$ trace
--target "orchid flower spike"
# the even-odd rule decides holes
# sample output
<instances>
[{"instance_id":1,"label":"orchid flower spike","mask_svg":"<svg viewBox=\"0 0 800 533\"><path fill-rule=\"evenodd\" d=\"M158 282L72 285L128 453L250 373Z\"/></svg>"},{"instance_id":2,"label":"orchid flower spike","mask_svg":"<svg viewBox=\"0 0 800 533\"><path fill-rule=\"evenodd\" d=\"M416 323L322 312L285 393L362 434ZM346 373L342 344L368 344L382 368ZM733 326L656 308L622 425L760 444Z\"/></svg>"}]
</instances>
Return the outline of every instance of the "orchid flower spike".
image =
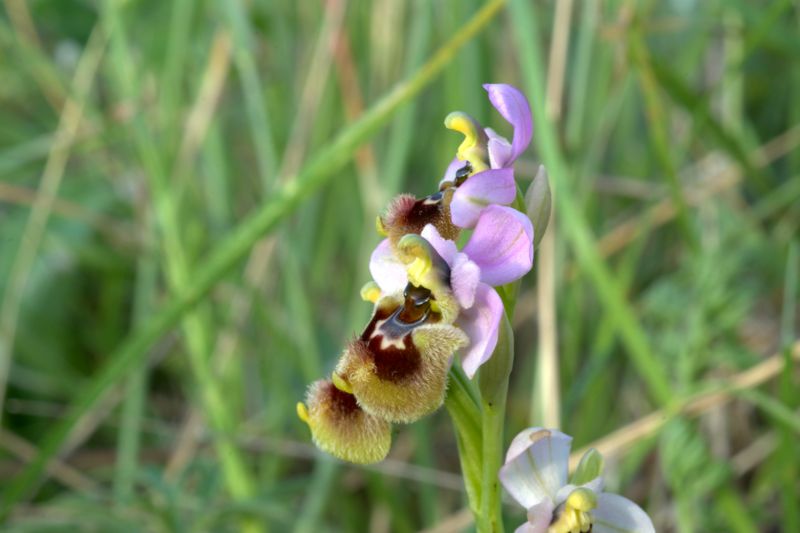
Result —
<instances>
[{"instance_id":1,"label":"orchid flower spike","mask_svg":"<svg viewBox=\"0 0 800 533\"><path fill-rule=\"evenodd\" d=\"M312 439L318 448L340 459L355 463L364 464L379 462L385 458L391 446L391 427L389 422L367 413L359 407L354 396L330 381L320 380L311 384L306 395L306 403L297 403L297 413L300 419L308 425L312 434Z\"/></svg>"},{"instance_id":2,"label":"orchid flower spike","mask_svg":"<svg viewBox=\"0 0 800 533\"><path fill-rule=\"evenodd\" d=\"M533 260L533 226L527 216L509 207L494 205L484 209L467 244L460 252L453 241L443 237L434 225L425 226L420 236L413 236L415 243L425 242L429 244L428 255L436 257L442 273L447 268L447 275L438 277L432 293L440 308L448 308L454 300L459 309L456 313L448 312L445 316L454 318L455 324L467 334L470 342L462 356L462 364L468 376L473 377L480 366L490 358L496 346L504 307L499 295L493 287L517 280L531 269ZM400 291L407 283L421 281L413 262L409 265L393 252L387 239L373 252L370 263L370 272L382 292L390 294ZM428 282L428 287L434 287L434 282Z\"/></svg>"},{"instance_id":3,"label":"orchid flower spike","mask_svg":"<svg viewBox=\"0 0 800 533\"><path fill-rule=\"evenodd\" d=\"M517 192L513 171L513 164L529 145L532 137L532 118L529 103L521 91L508 84L485 84L485 89L493 106L514 129L511 143L490 128L482 128L475 119L461 112L453 112L445 118L445 126L463 134L465 138L457 151L456 157L450 164L440 184L442 190L455 189L448 205L454 226L471 229L475 225L484 207L494 204L508 205L514 201Z\"/></svg>"},{"instance_id":4,"label":"orchid flower spike","mask_svg":"<svg viewBox=\"0 0 800 533\"><path fill-rule=\"evenodd\" d=\"M409 284L403 294L384 295L377 300L372 318L361 335L347 346L334 373L334 382L354 395L360 407L369 414L391 422L409 423L437 410L443 403L449 366L454 352L468 342L466 336L461 330L442 320L442 314L433 310L430 290Z\"/></svg>"},{"instance_id":5,"label":"orchid flower spike","mask_svg":"<svg viewBox=\"0 0 800 533\"><path fill-rule=\"evenodd\" d=\"M602 458L596 451L590 450L582 459L576 471L568 483L568 463L572 438L554 429L529 428L517 435L508 449L505 464L499 471L500 480L508 493L527 510L528 521L517 529L518 533L655 533L655 529L648 515L635 503L621 496L603 492Z\"/></svg>"}]
</instances>

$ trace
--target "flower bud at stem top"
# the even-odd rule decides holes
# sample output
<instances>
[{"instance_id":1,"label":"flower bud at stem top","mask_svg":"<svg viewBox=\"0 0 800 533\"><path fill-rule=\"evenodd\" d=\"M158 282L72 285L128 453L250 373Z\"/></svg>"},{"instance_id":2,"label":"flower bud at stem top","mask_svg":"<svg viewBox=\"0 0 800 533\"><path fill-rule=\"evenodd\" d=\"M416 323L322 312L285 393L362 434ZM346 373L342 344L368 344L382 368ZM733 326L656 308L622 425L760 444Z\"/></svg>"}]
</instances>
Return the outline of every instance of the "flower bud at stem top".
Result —
<instances>
[{"instance_id":1,"label":"flower bud at stem top","mask_svg":"<svg viewBox=\"0 0 800 533\"><path fill-rule=\"evenodd\" d=\"M532 222L534 227L534 247L538 245L545 233L549 222L551 211L552 196L549 184L549 177L547 171L543 165L540 165L536 174L525 195L525 211Z\"/></svg>"},{"instance_id":2,"label":"flower bud at stem top","mask_svg":"<svg viewBox=\"0 0 800 533\"><path fill-rule=\"evenodd\" d=\"M591 448L583 455L569 482L575 485L582 485L591 481L601 476L604 464L604 460L601 454L596 449Z\"/></svg>"},{"instance_id":3,"label":"flower bud at stem top","mask_svg":"<svg viewBox=\"0 0 800 533\"><path fill-rule=\"evenodd\" d=\"M514 342L512 329L506 313L503 313L498 333L498 341L492 357L481 366L479 376L479 388L485 401L493 402L498 395L505 395L514 359Z\"/></svg>"}]
</instances>

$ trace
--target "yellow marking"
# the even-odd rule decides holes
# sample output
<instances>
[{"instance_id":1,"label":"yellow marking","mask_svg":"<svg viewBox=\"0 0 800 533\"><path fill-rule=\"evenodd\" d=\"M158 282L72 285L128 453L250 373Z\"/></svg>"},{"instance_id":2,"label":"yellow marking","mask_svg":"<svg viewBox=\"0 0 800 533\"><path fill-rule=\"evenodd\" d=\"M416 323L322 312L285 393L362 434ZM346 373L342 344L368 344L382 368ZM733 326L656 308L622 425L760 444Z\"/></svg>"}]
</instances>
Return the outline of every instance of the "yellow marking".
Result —
<instances>
[{"instance_id":1,"label":"yellow marking","mask_svg":"<svg viewBox=\"0 0 800 533\"><path fill-rule=\"evenodd\" d=\"M361 289L360 294L362 300L371 302L372 303L376 303L381 296L381 291L377 284L373 280L365 284Z\"/></svg>"},{"instance_id":2,"label":"yellow marking","mask_svg":"<svg viewBox=\"0 0 800 533\"><path fill-rule=\"evenodd\" d=\"M571 493L567 499L566 505L580 511L589 511L593 509L597 506L597 498L592 490L585 488L578 488Z\"/></svg>"},{"instance_id":3,"label":"yellow marking","mask_svg":"<svg viewBox=\"0 0 800 533\"><path fill-rule=\"evenodd\" d=\"M478 144L480 128L474 120L468 115L462 112L451 112L445 119L444 123L447 128L463 134L465 138L459 146L457 152L457 157L462 160L466 159L465 154L472 148Z\"/></svg>"},{"instance_id":4,"label":"yellow marking","mask_svg":"<svg viewBox=\"0 0 800 533\"><path fill-rule=\"evenodd\" d=\"M432 268L432 263L430 245L424 238L419 235L413 234L407 234L401 238L397 245L401 258L406 265L407 275L409 280L413 285L420 286L426 286L424 279Z\"/></svg>"},{"instance_id":5,"label":"yellow marking","mask_svg":"<svg viewBox=\"0 0 800 533\"><path fill-rule=\"evenodd\" d=\"M488 168L487 160L486 145L488 141L485 133L479 124L471 117L465 113L456 111L449 114L445 119L444 123L447 128L463 134L465 138L459 146L456 155L459 160L464 160L469 161L472 165L474 172L479 172Z\"/></svg>"},{"instance_id":6,"label":"yellow marking","mask_svg":"<svg viewBox=\"0 0 800 533\"><path fill-rule=\"evenodd\" d=\"M340 375L336 372L332 372L331 379L336 388L341 391L349 394L353 394L352 388L348 382Z\"/></svg>"},{"instance_id":7,"label":"yellow marking","mask_svg":"<svg viewBox=\"0 0 800 533\"><path fill-rule=\"evenodd\" d=\"M307 425L311 425L308 411L306 407L301 401L296 404L296 409L297 415L301 421L305 422Z\"/></svg>"},{"instance_id":8,"label":"yellow marking","mask_svg":"<svg viewBox=\"0 0 800 533\"><path fill-rule=\"evenodd\" d=\"M532 443L536 442L542 438L546 438L551 436L551 431L547 429L542 429L529 434L529 438Z\"/></svg>"},{"instance_id":9,"label":"yellow marking","mask_svg":"<svg viewBox=\"0 0 800 533\"><path fill-rule=\"evenodd\" d=\"M597 502L596 495L590 489L584 488L577 488L570 494L565 503L565 507L556 521L551 524L548 529L548 533L583 533L587 532L591 529L592 523L590 511L597 507Z\"/></svg>"},{"instance_id":10,"label":"yellow marking","mask_svg":"<svg viewBox=\"0 0 800 533\"><path fill-rule=\"evenodd\" d=\"M388 236L388 232L383 221L382 217L378 215L376 218L375 224L376 230L379 235L384 237Z\"/></svg>"},{"instance_id":11,"label":"yellow marking","mask_svg":"<svg viewBox=\"0 0 800 533\"><path fill-rule=\"evenodd\" d=\"M421 258L423 257L416 257L411 264L407 266L407 273L409 281L416 286L424 286L423 279L424 281L425 276L432 266L432 264L429 257Z\"/></svg>"}]
</instances>

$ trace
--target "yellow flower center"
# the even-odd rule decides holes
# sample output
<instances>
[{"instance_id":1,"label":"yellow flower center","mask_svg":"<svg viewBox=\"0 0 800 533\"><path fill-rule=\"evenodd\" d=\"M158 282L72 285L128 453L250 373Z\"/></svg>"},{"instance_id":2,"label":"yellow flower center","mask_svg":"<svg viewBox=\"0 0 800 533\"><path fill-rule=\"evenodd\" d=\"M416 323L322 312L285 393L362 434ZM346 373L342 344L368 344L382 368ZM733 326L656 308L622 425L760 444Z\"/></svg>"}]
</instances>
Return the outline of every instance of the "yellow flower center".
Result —
<instances>
[{"instance_id":1,"label":"yellow flower center","mask_svg":"<svg viewBox=\"0 0 800 533\"><path fill-rule=\"evenodd\" d=\"M548 527L548 533L585 533L591 530L592 522L590 511L596 508L597 502L595 493L589 489L584 488L580 488L573 491L567 499L563 510L555 521Z\"/></svg>"},{"instance_id":2,"label":"yellow flower center","mask_svg":"<svg viewBox=\"0 0 800 533\"><path fill-rule=\"evenodd\" d=\"M404 262L406 262L406 268L408 280L414 285L419 286L432 287L429 277L433 266L433 262L430 251L430 245L420 235L410 234L405 236L398 242L398 249Z\"/></svg>"}]
</instances>

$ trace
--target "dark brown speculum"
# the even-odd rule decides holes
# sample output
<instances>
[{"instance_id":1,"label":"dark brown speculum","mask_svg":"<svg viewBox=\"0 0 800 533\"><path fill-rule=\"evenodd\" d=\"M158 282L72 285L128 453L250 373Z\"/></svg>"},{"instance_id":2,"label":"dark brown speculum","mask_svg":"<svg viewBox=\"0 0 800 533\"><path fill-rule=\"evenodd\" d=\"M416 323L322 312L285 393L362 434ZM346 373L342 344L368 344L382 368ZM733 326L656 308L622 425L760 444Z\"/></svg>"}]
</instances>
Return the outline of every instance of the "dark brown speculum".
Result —
<instances>
[{"instance_id":1,"label":"dark brown speculum","mask_svg":"<svg viewBox=\"0 0 800 533\"><path fill-rule=\"evenodd\" d=\"M396 381L415 373L420 366L420 354L413 341L412 334L415 328L426 323L439 322L440 315L431 309L432 294L428 289L415 286L409 283L404 291L404 303L396 308L377 308L370 322L353 346L364 356L372 360L375 365L376 373L381 379Z\"/></svg>"},{"instance_id":2,"label":"dark brown speculum","mask_svg":"<svg viewBox=\"0 0 800 533\"><path fill-rule=\"evenodd\" d=\"M423 322L429 315L431 307L431 291L423 287L417 287L409 283L404 290L404 302L397 317L400 322L407 324L417 324Z\"/></svg>"}]
</instances>

